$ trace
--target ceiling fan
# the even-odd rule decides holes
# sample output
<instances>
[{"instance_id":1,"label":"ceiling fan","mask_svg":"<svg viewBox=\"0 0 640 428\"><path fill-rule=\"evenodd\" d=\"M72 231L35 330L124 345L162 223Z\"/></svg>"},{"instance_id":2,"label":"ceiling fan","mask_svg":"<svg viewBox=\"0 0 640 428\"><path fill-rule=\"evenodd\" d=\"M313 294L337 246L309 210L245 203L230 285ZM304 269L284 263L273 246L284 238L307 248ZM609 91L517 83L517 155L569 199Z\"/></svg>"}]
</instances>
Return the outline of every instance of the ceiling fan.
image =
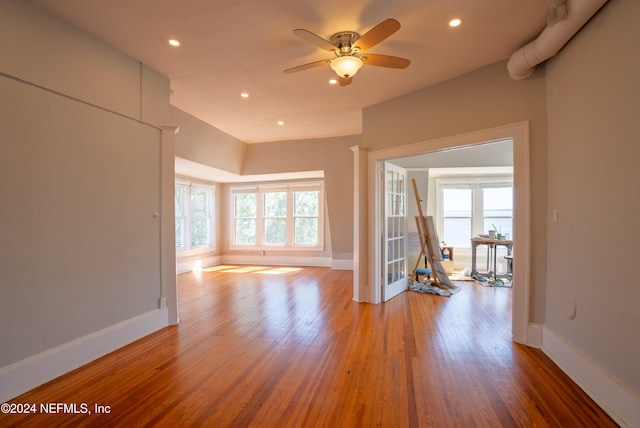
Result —
<instances>
[{"instance_id":1,"label":"ceiling fan","mask_svg":"<svg viewBox=\"0 0 640 428\"><path fill-rule=\"evenodd\" d=\"M384 40L400 29L400 23L394 19L386 19L361 36L357 33L352 31L344 31L336 33L327 40L305 29L297 29L292 32L299 37L317 47L334 53L335 57L312 62L284 70L285 73L292 73L323 65L328 63L338 76L340 86L345 86L351 83L353 77L364 64L400 69L408 67L410 63L409 59L386 55L362 53Z\"/></svg>"}]
</instances>

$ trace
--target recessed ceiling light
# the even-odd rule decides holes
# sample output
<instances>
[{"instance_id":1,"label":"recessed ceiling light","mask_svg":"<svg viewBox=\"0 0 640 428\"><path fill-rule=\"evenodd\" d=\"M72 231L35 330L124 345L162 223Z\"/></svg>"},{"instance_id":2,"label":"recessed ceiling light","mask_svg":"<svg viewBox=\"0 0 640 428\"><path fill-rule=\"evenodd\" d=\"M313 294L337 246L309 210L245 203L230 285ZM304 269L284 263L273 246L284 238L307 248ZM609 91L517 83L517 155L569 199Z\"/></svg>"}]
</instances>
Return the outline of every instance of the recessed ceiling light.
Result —
<instances>
[{"instance_id":1,"label":"recessed ceiling light","mask_svg":"<svg viewBox=\"0 0 640 428\"><path fill-rule=\"evenodd\" d=\"M171 39L167 42L171 45L175 47L176 47L180 46L180 42L178 40L174 39Z\"/></svg>"},{"instance_id":2,"label":"recessed ceiling light","mask_svg":"<svg viewBox=\"0 0 640 428\"><path fill-rule=\"evenodd\" d=\"M330 79L329 82L329 84L333 85L337 84L337 79Z\"/></svg>"},{"instance_id":3,"label":"recessed ceiling light","mask_svg":"<svg viewBox=\"0 0 640 428\"><path fill-rule=\"evenodd\" d=\"M284 123L283 121L278 121L277 124L281 126L285 124Z\"/></svg>"},{"instance_id":4,"label":"recessed ceiling light","mask_svg":"<svg viewBox=\"0 0 640 428\"><path fill-rule=\"evenodd\" d=\"M461 24L461 20L457 18L453 19L449 22L449 26L454 27L456 27L460 25Z\"/></svg>"},{"instance_id":5,"label":"recessed ceiling light","mask_svg":"<svg viewBox=\"0 0 640 428\"><path fill-rule=\"evenodd\" d=\"M244 92L239 95L243 98L249 98L249 94L245 92Z\"/></svg>"}]
</instances>

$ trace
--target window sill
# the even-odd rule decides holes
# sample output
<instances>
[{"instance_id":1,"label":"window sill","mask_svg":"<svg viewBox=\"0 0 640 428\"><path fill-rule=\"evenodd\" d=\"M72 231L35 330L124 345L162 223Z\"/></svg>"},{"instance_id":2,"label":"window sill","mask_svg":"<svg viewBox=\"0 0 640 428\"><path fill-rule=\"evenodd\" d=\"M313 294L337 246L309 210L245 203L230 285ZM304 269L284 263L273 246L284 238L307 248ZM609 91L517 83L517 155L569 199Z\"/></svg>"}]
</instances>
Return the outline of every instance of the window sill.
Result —
<instances>
[{"instance_id":1,"label":"window sill","mask_svg":"<svg viewBox=\"0 0 640 428\"><path fill-rule=\"evenodd\" d=\"M228 251L251 251L288 252L321 252L325 250L323 246L230 246Z\"/></svg>"}]
</instances>

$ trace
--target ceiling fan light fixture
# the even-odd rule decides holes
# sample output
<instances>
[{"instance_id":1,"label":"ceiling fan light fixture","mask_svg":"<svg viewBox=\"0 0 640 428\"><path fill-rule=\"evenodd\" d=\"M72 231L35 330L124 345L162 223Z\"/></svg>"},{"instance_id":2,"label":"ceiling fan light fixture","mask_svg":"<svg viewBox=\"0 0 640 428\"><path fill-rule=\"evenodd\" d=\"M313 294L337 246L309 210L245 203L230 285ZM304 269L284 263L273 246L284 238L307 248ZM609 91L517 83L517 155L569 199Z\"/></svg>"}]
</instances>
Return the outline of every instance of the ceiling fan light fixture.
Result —
<instances>
[{"instance_id":1,"label":"ceiling fan light fixture","mask_svg":"<svg viewBox=\"0 0 640 428\"><path fill-rule=\"evenodd\" d=\"M341 56L335 59L330 62L330 66L336 73L339 77L346 78L353 77L363 65L363 61L359 58L355 56L349 55L344 55L346 56Z\"/></svg>"}]
</instances>

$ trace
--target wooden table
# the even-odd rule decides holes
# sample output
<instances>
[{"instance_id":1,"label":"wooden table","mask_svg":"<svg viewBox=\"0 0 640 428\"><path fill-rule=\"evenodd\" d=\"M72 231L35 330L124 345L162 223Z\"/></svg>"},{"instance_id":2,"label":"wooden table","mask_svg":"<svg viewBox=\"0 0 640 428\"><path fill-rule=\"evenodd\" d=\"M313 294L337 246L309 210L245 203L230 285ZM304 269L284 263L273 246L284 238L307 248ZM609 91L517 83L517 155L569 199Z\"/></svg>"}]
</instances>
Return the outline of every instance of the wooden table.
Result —
<instances>
[{"instance_id":1,"label":"wooden table","mask_svg":"<svg viewBox=\"0 0 640 428\"><path fill-rule=\"evenodd\" d=\"M472 277L477 277L484 278L484 275L479 273L476 268L477 260L476 252L479 245L487 245L488 249L487 258L487 264L488 276L493 279L498 278L504 278L508 277L508 273L499 275L498 276L496 267L497 259L497 246L506 246L508 255L512 255L513 244L513 240L503 240L475 237L471 239L472 249Z\"/></svg>"}]
</instances>

